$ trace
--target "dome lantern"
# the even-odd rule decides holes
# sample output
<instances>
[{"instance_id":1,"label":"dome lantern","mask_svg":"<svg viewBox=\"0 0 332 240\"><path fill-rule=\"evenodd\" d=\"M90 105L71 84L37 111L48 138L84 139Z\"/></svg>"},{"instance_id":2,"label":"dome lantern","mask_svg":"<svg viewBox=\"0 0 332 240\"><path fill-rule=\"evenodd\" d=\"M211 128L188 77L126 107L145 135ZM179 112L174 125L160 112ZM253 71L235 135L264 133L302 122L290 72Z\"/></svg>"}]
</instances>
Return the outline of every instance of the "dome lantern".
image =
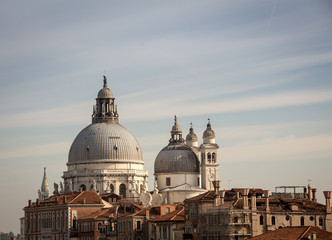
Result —
<instances>
[{"instance_id":1,"label":"dome lantern","mask_svg":"<svg viewBox=\"0 0 332 240\"><path fill-rule=\"evenodd\" d=\"M107 80L106 76L103 76L104 80L103 88L99 91L96 100L96 105L94 105L93 110L92 119L92 123L113 122L118 123L118 118L117 107L114 103L115 97L114 99L112 91L107 87Z\"/></svg>"},{"instance_id":2,"label":"dome lantern","mask_svg":"<svg viewBox=\"0 0 332 240\"><path fill-rule=\"evenodd\" d=\"M182 137L182 131L180 127L177 122L177 117L175 114L174 120L174 124L172 128L171 135L171 139L169 141L170 144L184 143L184 139Z\"/></svg>"},{"instance_id":3,"label":"dome lantern","mask_svg":"<svg viewBox=\"0 0 332 240\"><path fill-rule=\"evenodd\" d=\"M207 127L203 134L203 142L204 144L211 143L215 143L215 132L212 130L210 120L209 118L208 121Z\"/></svg>"}]
</instances>

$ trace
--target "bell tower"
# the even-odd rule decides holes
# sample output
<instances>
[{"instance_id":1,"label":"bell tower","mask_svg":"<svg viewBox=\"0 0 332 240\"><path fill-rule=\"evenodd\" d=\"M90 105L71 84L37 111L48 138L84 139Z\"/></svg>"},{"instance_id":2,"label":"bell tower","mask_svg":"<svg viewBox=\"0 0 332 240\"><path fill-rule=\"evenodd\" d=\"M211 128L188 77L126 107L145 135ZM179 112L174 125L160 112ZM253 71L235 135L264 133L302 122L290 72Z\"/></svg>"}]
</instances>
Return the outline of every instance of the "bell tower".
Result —
<instances>
[{"instance_id":1,"label":"bell tower","mask_svg":"<svg viewBox=\"0 0 332 240\"><path fill-rule=\"evenodd\" d=\"M213 190L214 189L213 185L213 181L218 180L218 169L219 165L218 160L218 152L219 146L215 142L215 132L214 132L211 127L210 120L209 118L208 121L207 127L203 134L203 144L200 145L201 161L201 184L202 188L209 190Z\"/></svg>"}]
</instances>

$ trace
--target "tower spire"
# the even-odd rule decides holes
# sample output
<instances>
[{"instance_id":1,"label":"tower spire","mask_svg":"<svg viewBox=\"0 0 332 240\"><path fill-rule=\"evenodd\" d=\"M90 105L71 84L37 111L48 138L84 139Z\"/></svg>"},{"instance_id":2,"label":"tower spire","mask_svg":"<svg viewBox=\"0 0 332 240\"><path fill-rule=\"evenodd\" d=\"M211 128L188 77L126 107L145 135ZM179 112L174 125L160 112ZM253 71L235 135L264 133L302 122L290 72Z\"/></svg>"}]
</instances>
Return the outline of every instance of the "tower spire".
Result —
<instances>
[{"instance_id":1,"label":"tower spire","mask_svg":"<svg viewBox=\"0 0 332 240\"><path fill-rule=\"evenodd\" d=\"M38 191L39 195L39 199L42 200L43 200L49 197L50 193L48 181L46 174L46 167L44 167L44 173L42 182L41 187L42 188Z\"/></svg>"}]
</instances>

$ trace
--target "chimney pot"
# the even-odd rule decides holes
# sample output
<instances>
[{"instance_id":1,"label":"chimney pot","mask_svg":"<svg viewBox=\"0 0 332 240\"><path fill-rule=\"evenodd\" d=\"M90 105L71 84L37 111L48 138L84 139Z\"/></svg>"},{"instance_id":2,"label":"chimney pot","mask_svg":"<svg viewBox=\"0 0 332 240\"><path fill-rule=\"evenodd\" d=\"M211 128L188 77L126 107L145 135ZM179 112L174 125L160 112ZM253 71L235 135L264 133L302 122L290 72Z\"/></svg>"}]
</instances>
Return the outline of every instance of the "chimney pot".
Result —
<instances>
[{"instance_id":1,"label":"chimney pot","mask_svg":"<svg viewBox=\"0 0 332 240\"><path fill-rule=\"evenodd\" d=\"M32 201L30 200L28 200L28 206L31 207L32 205Z\"/></svg>"}]
</instances>

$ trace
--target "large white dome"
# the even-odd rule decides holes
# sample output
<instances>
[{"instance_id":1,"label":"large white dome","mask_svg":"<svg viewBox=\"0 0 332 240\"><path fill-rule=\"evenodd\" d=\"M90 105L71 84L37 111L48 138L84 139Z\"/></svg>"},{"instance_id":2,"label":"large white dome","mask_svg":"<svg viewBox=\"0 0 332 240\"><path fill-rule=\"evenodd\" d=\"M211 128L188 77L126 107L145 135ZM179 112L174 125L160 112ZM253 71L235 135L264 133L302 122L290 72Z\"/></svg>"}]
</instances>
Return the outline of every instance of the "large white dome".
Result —
<instances>
[{"instance_id":1,"label":"large white dome","mask_svg":"<svg viewBox=\"0 0 332 240\"><path fill-rule=\"evenodd\" d=\"M142 151L138 142L133 134L119 123L94 123L82 130L75 139L71 147L67 165L82 163L109 162L136 163L143 163Z\"/></svg>"}]
</instances>

